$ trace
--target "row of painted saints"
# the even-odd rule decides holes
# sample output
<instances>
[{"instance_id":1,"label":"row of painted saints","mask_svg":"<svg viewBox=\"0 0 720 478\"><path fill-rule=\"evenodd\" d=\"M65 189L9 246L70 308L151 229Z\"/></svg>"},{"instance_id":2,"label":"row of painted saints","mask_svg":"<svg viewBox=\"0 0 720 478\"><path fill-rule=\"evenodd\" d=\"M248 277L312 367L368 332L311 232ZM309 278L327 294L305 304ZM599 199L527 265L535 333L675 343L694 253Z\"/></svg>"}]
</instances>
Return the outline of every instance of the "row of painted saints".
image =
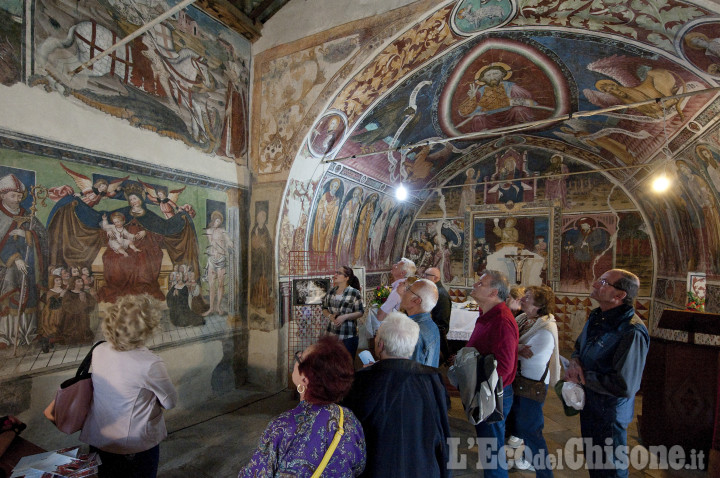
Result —
<instances>
[{"instance_id":1,"label":"row of painted saints","mask_svg":"<svg viewBox=\"0 0 720 478\"><path fill-rule=\"evenodd\" d=\"M402 243L410 223L410 216L402 205L397 205L391 197L380 198L378 193L365 194L364 190L358 186L351 189L347 194L343 195L343 184L340 179L334 178L327 182L317 204L311 233L309 239L310 246L314 252L335 252L339 264L356 265L364 265L372 269L379 269L389 265L401 252Z\"/></svg>"},{"instance_id":2,"label":"row of painted saints","mask_svg":"<svg viewBox=\"0 0 720 478\"><path fill-rule=\"evenodd\" d=\"M52 343L81 344L91 342L96 333L91 329L91 319L99 302L114 302L123 295L147 293L167 304L170 321L176 326L195 326L204 324L206 315L226 313L225 292L229 253L234 249L233 241L223 227L225 219L222 212L213 210L205 233L208 243L202 268L197 235L193 221L195 211L190 204L177 205L184 188L171 191L125 177L108 181L101 178L94 181L62 165L74 180L76 188L66 185L46 189L23 183L32 175L22 171L5 175L0 182L0 350L11 344L28 344L37 338L45 349ZM45 207L47 198L55 202L44 225L35 215L38 208ZM128 205L120 208L100 210L106 198L126 200ZM148 209L147 204L158 205L162 216ZM203 294L203 281L208 285L208 302Z\"/></svg>"},{"instance_id":3,"label":"row of painted saints","mask_svg":"<svg viewBox=\"0 0 720 478\"><path fill-rule=\"evenodd\" d=\"M372 270L387 266L401 255L406 229L410 224L410 216L405 214L404 208L386 196L382 201L376 192L365 196L362 187L353 187L345 194L343 182L338 177L325 182L317 204L312 228L309 238L309 245L315 252L334 252L340 264L364 265ZM500 203L511 209L515 203L534 201L536 193L534 184L527 169L527 152L520 152L511 148L496 157L494 173L485 179L494 182L490 186L482 188L482 197L478 197L478 183L483 180L473 168L467 168L465 182L461 189L458 216L463 217L468 207L478 204ZM545 198L559 202L563 206L568 206L566 179L569 170L560 155L553 155L547 168L543 173L545 180ZM445 280L449 282L455 278L450 268L450 249L445 238L440 246L424 240L430 247L415 247L418 251L427 250L425 254L417 254L418 264L426 262L425 268L435 265L435 256L440 257ZM546 253L536 256L544 271ZM407 254L413 255L414 243L409 240Z\"/></svg>"}]
</instances>

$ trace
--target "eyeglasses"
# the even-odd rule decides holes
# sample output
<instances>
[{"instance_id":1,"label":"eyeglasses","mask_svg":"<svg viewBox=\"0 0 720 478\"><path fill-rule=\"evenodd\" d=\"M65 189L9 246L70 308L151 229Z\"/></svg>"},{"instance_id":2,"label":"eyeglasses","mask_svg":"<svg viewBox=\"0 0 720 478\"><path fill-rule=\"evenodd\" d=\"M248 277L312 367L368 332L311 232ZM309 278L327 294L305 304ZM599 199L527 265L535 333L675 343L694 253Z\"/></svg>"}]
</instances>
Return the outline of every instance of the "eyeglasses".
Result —
<instances>
[{"instance_id":1,"label":"eyeglasses","mask_svg":"<svg viewBox=\"0 0 720 478\"><path fill-rule=\"evenodd\" d=\"M414 284L418 279L418 277L414 276L410 276L400 283L398 287L400 294L404 289L405 291L409 290L413 283Z\"/></svg>"},{"instance_id":2,"label":"eyeglasses","mask_svg":"<svg viewBox=\"0 0 720 478\"><path fill-rule=\"evenodd\" d=\"M297 363L299 366L302 362L302 357L301 359L302 354L302 351L296 351L294 355L294 359Z\"/></svg>"},{"instance_id":3,"label":"eyeglasses","mask_svg":"<svg viewBox=\"0 0 720 478\"><path fill-rule=\"evenodd\" d=\"M410 287L408 287L407 286L406 291L411 293L413 294L421 300L422 303L422 299L416 292L412 291Z\"/></svg>"},{"instance_id":4,"label":"eyeglasses","mask_svg":"<svg viewBox=\"0 0 720 478\"><path fill-rule=\"evenodd\" d=\"M423 277L428 278L434 278L438 277L434 274L425 272L423 275Z\"/></svg>"},{"instance_id":5,"label":"eyeglasses","mask_svg":"<svg viewBox=\"0 0 720 478\"><path fill-rule=\"evenodd\" d=\"M618 290L626 292L624 289L610 282L607 279L603 278L602 278L597 281L601 286L603 286L608 285Z\"/></svg>"}]
</instances>

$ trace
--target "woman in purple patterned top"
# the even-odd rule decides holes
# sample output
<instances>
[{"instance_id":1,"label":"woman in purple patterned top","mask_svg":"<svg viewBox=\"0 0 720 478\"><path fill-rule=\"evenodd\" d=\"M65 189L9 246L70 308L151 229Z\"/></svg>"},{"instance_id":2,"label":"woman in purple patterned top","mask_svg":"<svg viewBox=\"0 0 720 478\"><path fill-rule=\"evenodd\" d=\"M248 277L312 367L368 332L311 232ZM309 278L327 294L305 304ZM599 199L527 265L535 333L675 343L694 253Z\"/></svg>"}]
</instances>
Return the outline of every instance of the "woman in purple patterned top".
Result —
<instances>
[{"instance_id":1,"label":"woman in purple patterned top","mask_svg":"<svg viewBox=\"0 0 720 478\"><path fill-rule=\"evenodd\" d=\"M282 414L271 421L264 432L259 445L248 463L239 473L238 478L287 477L310 478L322 460L337 431L340 408L337 404L350 389L354 375L354 369L349 352L336 337L326 336L302 352L296 352L292 379L300 395L300 403L297 407ZM325 477L356 477L363 471L366 461L366 446L361 424L349 409L342 407L344 416L343 423L344 433L336 449L322 474Z\"/></svg>"}]
</instances>

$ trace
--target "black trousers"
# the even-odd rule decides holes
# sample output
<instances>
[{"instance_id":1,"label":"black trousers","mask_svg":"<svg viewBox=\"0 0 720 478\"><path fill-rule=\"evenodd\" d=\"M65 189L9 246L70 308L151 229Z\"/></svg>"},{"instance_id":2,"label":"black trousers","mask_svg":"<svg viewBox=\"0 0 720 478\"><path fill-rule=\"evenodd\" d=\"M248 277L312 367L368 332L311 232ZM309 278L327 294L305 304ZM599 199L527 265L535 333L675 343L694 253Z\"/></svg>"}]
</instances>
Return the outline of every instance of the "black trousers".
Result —
<instances>
[{"instance_id":1,"label":"black trousers","mask_svg":"<svg viewBox=\"0 0 720 478\"><path fill-rule=\"evenodd\" d=\"M99 478L156 478L159 462L159 444L148 450L142 452L131 454L116 454L103 451L91 446L90 450L98 453L102 462L99 468L98 473Z\"/></svg>"}]
</instances>

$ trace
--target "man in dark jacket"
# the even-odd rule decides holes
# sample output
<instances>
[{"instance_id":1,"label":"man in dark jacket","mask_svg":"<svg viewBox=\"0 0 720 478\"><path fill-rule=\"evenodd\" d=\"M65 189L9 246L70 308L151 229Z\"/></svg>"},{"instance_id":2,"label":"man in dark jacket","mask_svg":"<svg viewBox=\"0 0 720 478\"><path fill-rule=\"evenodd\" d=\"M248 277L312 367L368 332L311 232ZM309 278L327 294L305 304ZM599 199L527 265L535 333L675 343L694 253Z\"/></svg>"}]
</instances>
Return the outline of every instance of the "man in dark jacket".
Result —
<instances>
[{"instance_id":1,"label":"man in dark jacket","mask_svg":"<svg viewBox=\"0 0 720 478\"><path fill-rule=\"evenodd\" d=\"M632 421L635 395L639 389L649 345L649 333L633 308L640 284L638 277L626 270L613 269L604 273L594 284L590 297L599 302L599 307L593 310L576 342L570 365L566 372L566 380L583 385L586 401L580 416L584 451L591 477L628 477L627 425ZM606 456L607 448L607 438L612 441L612 456Z\"/></svg>"},{"instance_id":2,"label":"man in dark jacket","mask_svg":"<svg viewBox=\"0 0 720 478\"><path fill-rule=\"evenodd\" d=\"M437 325L440 335L440 364L442 364L448 359L450 354L447 339L447 334L449 329L451 310L451 300L447 290L444 287L441 280L441 274L439 269L435 267L430 267L424 273L424 277L436 284L438 292L438 300L436 305L431 311L431 315L433 322Z\"/></svg>"},{"instance_id":3,"label":"man in dark jacket","mask_svg":"<svg viewBox=\"0 0 720 478\"><path fill-rule=\"evenodd\" d=\"M363 426L367 447L367 464L361 477L428 478L443 478L451 476L447 468L449 456L447 439L450 435L448 416L449 400L438 369L423 365L408 358L413 354L419 334L419 325L400 312L393 312L387 316L378 330L376 348L380 361L357 372L352 388L342 404L352 410Z\"/></svg>"}]
</instances>

